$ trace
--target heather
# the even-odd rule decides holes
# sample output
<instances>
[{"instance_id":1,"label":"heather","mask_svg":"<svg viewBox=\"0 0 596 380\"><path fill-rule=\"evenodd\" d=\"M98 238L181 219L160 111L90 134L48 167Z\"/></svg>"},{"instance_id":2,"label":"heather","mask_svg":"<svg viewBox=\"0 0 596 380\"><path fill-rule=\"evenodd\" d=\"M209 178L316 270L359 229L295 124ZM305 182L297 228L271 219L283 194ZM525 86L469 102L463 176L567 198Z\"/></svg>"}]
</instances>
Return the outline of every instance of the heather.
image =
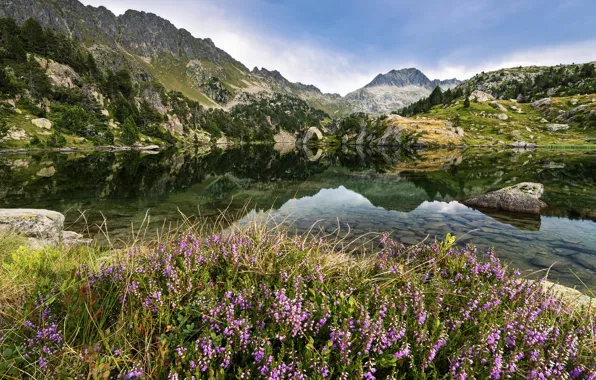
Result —
<instances>
[{"instance_id":1,"label":"heather","mask_svg":"<svg viewBox=\"0 0 596 380\"><path fill-rule=\"evenodd\" d=\"M501 263L493 252L477 252L473 246L453 248L454 238L448 236L444 242L404 246L383 235L380 248L361 254L346 252L337 242L308 235L298 236L254 227L246 230L212 235L189 233L108 255L89 254L83 264L68 270L62 266L52 271L45 265L29 265L28 274L53 281L39 281L19 294L19 299L0 313L0 377L137 379L152 378L265 378L269 379L374 378L542 379L555 378L592 379L596 377L595 346L596 321L591 310L560 299L537 281L527 281ZM14 268L14 256L4 254L2 278ZM22 252L22 256L33 255L31 260L47 260L49 253Z\"/></svg>"}]
</instances>

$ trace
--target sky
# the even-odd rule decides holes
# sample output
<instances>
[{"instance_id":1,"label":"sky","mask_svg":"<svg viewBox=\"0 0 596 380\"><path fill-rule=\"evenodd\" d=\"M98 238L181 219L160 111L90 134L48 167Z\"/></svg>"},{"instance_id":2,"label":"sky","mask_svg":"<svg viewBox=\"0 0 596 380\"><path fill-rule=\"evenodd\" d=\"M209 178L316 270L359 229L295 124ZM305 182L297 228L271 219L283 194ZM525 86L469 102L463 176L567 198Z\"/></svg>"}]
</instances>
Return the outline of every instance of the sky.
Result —
<instances>
[{"instance_id":1,"label":"sky","mask_svg":"<svg viewBox=\"0 0 596 380\"><path fill-rule=\"evenodd\" d=\"M431 79L468 78L479 72L523 65L550 65L596 61L596 0L310 0L82 0L85 5L105 6L117 15L131 9L154 13L191 32L195 37L212 39L214 43L250 69L256 66L279 71L290 81L316 85L323 91L344 94L368 84L377 74L400 68L417 67Z\"/></svg>"}]
</instances>

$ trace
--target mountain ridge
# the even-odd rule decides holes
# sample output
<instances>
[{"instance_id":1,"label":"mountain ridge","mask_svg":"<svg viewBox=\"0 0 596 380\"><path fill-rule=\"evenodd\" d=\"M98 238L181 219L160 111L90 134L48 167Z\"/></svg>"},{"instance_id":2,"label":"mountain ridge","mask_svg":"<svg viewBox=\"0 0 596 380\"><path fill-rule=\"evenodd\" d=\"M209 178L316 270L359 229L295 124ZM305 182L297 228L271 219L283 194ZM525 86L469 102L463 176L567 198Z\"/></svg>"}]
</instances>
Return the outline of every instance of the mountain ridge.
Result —
<instances>
[{"instance_id":1,"label":"mountain ridge","mask_svg":"<svg viewBox=\"0 0 596 380\"><path fill-rule=\"evenodd\" d=\"M453 86L454 80L431 80L419 70L414 68L395 70L377 76L366 86L342 97L338 94L324 93L315 85L289 81L278 71L255 67L252 71L225 51L217 47L210 38L195 38L188 30L176 27L172 22L153 13L130 9L118 16L103 6L86 6L76 0L14 0L0 4L0 18L14 18L20 25L32 16L45 27L67 35L85 44L100 64L114 70L127 68L139 78L154 78L170 90L178 91L206 106L226 109L245 100L248 95L260 92L272 94L278 93L294 96L306 101L312 106L326 111L335 116L340 116L355 112L366 112L374 114L388 113L411 103L429 94L437 86ZM409 86L416 87L401 90ZM387 77L393 75L393 80Z\"/></svg>"}]
</instances>

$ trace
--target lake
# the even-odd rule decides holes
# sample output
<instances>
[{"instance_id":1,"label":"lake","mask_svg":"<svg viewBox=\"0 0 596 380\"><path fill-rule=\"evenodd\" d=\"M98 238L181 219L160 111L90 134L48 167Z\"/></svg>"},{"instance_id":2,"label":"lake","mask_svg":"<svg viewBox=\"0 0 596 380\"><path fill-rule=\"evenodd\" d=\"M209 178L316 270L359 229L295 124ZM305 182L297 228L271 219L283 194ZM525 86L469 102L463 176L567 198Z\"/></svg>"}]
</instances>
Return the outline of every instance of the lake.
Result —
<instances>
[{"instance_id":1,"label":"lake","mask_svg":"<svg viewBox=\"0 0 596 380\"><path fill-rule=\"evenodd\" d=\"M554 150L519 151L465 150L424 150L413 152L391 149L370 151L354 148L335 151L287 146L254 145L227 149L200 147L185 151L173 150L151 154L139 152L109 152L0 154L0 208L45 208L65 213L67 229L87 233L105 242L105 220L111 242L116 244L144 225L148 234L162 227L172 227L185 216L203 225L245 225L255 220L284 225L296 232L312 231L370 245L378 241L373 233L388 232L396 239L408 244L441 239L449 232L458 237L458 244L463 245L471 241L483 252L494 246L498 256L524 271L535 276L549 270L549 278L570 285L596 286L596 151ZM544 201L549 205L540 215L511 214L468 208L458 201L523 181L538 182L545 185Z\"/></svg>"}]
</instances>

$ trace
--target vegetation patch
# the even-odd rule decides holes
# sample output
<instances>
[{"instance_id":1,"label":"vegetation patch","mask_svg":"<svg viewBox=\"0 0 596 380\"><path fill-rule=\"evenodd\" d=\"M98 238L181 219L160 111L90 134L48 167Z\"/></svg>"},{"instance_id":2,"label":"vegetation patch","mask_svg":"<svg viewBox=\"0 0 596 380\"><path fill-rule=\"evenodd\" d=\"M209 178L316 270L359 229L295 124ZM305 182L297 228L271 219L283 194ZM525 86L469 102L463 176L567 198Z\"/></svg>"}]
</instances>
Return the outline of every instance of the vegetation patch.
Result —
<instances>
[{"instance_id":1,"label":"vegetation patch","mask_svg":"<svg viewBox=\"0 0 596 380\"><path fill-rule=\"evenodd\" d=\"M132 248L106 262L92 258L81 259L82 266L69 272L44 265L29 266L4 255L2 273L17 271L16 280L25 275L14 268L24 265L38 276L26 296L3 312L0 318L0 372L3 376L60 377L93 376L109 378L366 378L492 378L591 378L596 377L593 312L568 304L536 282L527 282L501 264L492 251L481 262L473 246L454 250L454 238L448 235L445 242L406 247L383 236L382 247L368 257L356 257L334 251L334 243L312 237L295 237L254 228L226 234L204 236L192 233L163 241L153 248ZM31 254L31 261L39 262L44 255ZM53 281L40 281L53 275Z\"/></svg>"}]
</instances>

